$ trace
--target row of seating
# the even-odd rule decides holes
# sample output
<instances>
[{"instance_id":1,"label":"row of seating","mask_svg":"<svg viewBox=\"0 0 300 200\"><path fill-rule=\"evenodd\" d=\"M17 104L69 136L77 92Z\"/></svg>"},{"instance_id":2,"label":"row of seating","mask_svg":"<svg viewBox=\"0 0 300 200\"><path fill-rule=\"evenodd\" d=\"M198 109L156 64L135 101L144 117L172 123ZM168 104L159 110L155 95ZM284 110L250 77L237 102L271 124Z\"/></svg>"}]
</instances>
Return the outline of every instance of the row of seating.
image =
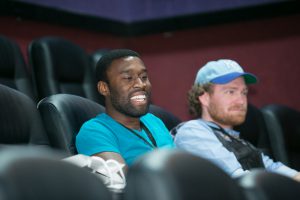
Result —
<instances>
[{"instance_id":1,"label":"row of seating","mask_svg":"<svg viewBox=\"0 0 300 200\"><path fill-rule=\"evenodd\" d=\"M0 152L1 167L0 170L0 196L2 200L38 200L42 199L46 200L54 199L59 200L78 199L95 200L93 199L110 200L198 200L269 200L286 199L293 200L299 199L300 191L300 184L294 180L281 175L260 170L256 170L237 179L233 179L221 169L209 161L180 150L162 149L156 150L142 156L129 170L127 177L127 184L123 193L114 193L109 191L102 182L100 178L83 168L61 161L62 155L48 149L18 147L14 148L6 149Z\"/></svg>"},{"instance_id":2,"label":"row of seating","mask_svg":"<svg viewBox=\"0 0 300 200\"><path fill-rule=\"evenodd\" d=\"M54 94L63 93L67 93L85 97L103 105L104 101L103 97L97 92L96 83L94 73L96 62L106 50L101 49L90 54L86 53L84 49L77 45L63 38L51 36L44 37L33 40L29 45L28 50L28 56L29 64L25 64L25 59L17 43L10 39L4 36L0 36L0 83L16 89L24 93L37 102L43 98Z\"/></svg>"},{"instance_id":3,"label":"row of seating","mask_svg":"<svg viewBox=\"0 0 300 200\"><path fill-rule=\"evenodd\" d=\"M64 66L73 67L63 61L64 56L52 48L52 41L54 46L61 46L62 52L68 52L65 48L71 43L60 38L47 37L37 44L33 42L30 46L31 51L37 54L37 64L45 60L44 69L34 69L32 73L44 77L41 81L48 86L42 96L34 98L29 91L30 79L25 78L26 73L30 74L27 67L19 68L21 62L17 56L8 52L20 52L15 44L7 42L3 55L9 60L0 59L0 74L1 78L0 93L0 125L1 129L0 140L1 147L13 144L28 144L54 147L62 150L68 155L77 154L74 144L75 136L83 122L104 111L105 107L82 90L93 87L85 87L81 84L73 83L79 80L86 80L90 78L81 79L76 75L69 77ZM249 104L246 122L235 129L242 131L242 137L246 138L276 159L285 163L296 169L300 169L300 149L297 143L300 133L299 125L300 115L299 111L284 106L270 105L260 109ZM220 177L227 177L219 172L207 171L203 169L205 173L193 179L193 173L202 168L196 164L196 168L186 168L186 165L195 166L191 164L195 158L188 158L175 154L178 161L186 164L177 163L172 175L179 174L175 177L161 176L161 171L151 171L158 166L148 165L144 163L151 163L152 157L137 165L137 169L129 174L129 182L126 194L128 200L138 196L142 199L147 199L140 191L146 192L150 186L159 191L151 195L170 195L163 191L173 192L168 198L173 199L190 199L194 196L200 198L196 188L203 187L202 195L208 188L207 180L211 180L215 187L220 187L214 183L219 180L222 184L229 185L229 178L224 178L224 183ZM155 105L150 105L150 111L162 119L170 130L181 121L176 116ZM160 165L162 172L173 167L175 158L170 155L164 165ZM192 196L185 196L186 192L193 190L193 183L195 191ZM206 174L218 174L218 180ZM220 192L219 198L224 197L229 194ZM225 190L233 190L235 186L229 186ZM8 77L13 74L14 79L10 82ZM207 197L213 198L212 193L207 193ZM158 161L162 153L155 155ZM164 191L160 190L160 185L163 184ZM148 177L147 185L142 184ZM32 57L30 59L31 65L34 66ZM65 45L58 41L66 41ZM85 68L79 72L84 74ZM149 198L157 198L148 194ZM15 67L12 72L10 65ZM57 56L63 56L56 61ZM180 194L174 193L177 189ZM171 178L174 182L168 182ZM206 185L202 182L204 178ZM206 166L202 162L201 166ZM155 177L160 177L156 181ZM143 174L136 177L137 174ZM191 180L190 184L186 183ZM158 181L166 181L162 183Z\"/></svg>"},{"instance_id":4,"label":"row of seating","mask_svg":"<svg viewBox=\"0 0 300 200\"><path fill-rule=\"evenodd\" d=\"M77 153L76 149L74 145L75 141L75 137L83 123L96 115L105 111L105 108L101 105L89 99L77 95L60 93L46 97L37 104L34 101L24 94L12 88L0 84L0 111L0 125L1 129L0 140L0 144L4 145L15 144L26 144L49 145L55 148L60 149L72 155ZM180 123L179 119L171 113L156 105L150 105L149 113L150 112L162 119L169 129Z\"/></svg>"},{"instance_id":5,"label":"row of seating","mask_svg":"<svg viewBox=\"0 0 300 200\"><path fill-rule=\"evenodd\" d=\"M72 109L72 101L77 110L85 109L88 104L93 104L89 100L104 105L103 98L96 90L96 83L93 75L96 63L107 50L103 49L99 50L89 55L79 46L65 39L57 37L43 37L32 41L28 48L29 60L30 65L26 66L23 56L17 44L10 39L4 36L0 36L0 84L16 89L30 97L36 103L46 97L48 97L39 103L39 107L45 123L45 127L48 133L51 144L56 147L62 148L74 153L75 151L72 140L74 140L73 134L77 131L84 120L97 114L89 110L85 111L86 115L82 114L78 110L78 116ZM296 141L300 137L298 124L299 118L299 112L284 106L272 105L259 109L249 104L247 119L244 124L235 128L241 132L242 136L260 148L267 154L278 160L295 168L300 170L300 148ZM170 113L152 104L149 111L163 119L169 130L180 122L178 118ZM80 96L88 99L82 99L68 95L49 96L62 93ZM96 111L104 111L103 106L96 109L90 109ZM64 132L68 133L63 136L57 135ZM62 122L56 119L60 118L65 120ZM57 107L56 111L50 108ZM44 104L52 105L46 107ZM92 105L95 107L100 105Z\"/></svg>"}]
</instances>

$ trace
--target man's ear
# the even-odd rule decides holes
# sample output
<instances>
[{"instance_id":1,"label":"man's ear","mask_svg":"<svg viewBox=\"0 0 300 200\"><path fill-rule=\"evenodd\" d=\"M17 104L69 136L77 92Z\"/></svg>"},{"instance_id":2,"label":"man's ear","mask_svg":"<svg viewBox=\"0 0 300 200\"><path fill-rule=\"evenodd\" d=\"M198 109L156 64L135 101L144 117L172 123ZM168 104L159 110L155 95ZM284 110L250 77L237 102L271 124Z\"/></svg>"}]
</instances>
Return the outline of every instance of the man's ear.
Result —
<instances>
[{"instance_id":1,"label":"man's ear","mask_svg":"<svg viewBox=\"0 0 300 200\"><path fill-rule=\"evenodd\" d=\"M208 92L204 92L201 96L198 97L198 99L201 105L208 107L207 106L209 105L210 97L209 93Z\"/></svg>"},{"instance_id":2,"label":"man's ear","mask_svg":"<svg viewBox=\"0 0 300 200\"><path fill-rule=\"evenodd\" d=\"M109 90L108 85L107 83L103 81L99 81L97 85L97 87L98 91L101 95L106 96L109 94Z\"/></svg>"}]
</instances>

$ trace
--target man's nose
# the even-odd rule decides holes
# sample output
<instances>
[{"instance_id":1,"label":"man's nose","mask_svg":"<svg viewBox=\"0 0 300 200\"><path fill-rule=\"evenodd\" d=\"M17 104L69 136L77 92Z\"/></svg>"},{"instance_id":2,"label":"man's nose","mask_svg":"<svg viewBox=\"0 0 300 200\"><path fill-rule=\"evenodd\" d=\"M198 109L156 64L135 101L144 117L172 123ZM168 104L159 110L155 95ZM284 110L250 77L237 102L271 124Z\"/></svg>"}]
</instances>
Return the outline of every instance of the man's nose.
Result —
<instances>
[{"instance_id":1,"label":"man's nose","mask_svg":"<svg viewBox=\"0 0 300 200\"><path fill-rule=\"evenodd\" d=\"M237 96L236 100L239 104L243 104L247 103L247 96L243 95L245 94L241 94Z\"/></svg>"},{"instance_id":2,"label":"man's nose","mask_svg":"<svg viewBox=\"0 0 300 200\"><path fill-rule=\"evenodd\" d=\"M141 79L143 78L138 77L135 79L134 86L135 87L145 87L146 86L146 82Z\"/></svg>"}]
</instances>

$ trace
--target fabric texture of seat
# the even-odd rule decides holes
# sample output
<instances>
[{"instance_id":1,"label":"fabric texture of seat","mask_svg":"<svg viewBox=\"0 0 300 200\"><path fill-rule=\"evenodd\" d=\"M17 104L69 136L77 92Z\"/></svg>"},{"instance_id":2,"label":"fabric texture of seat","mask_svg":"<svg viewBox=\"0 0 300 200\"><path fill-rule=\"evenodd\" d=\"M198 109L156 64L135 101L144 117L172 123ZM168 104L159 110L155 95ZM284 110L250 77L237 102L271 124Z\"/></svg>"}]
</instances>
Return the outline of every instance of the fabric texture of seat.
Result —
<instances>
[{"instance_id":1,"label":"fabric texture of seat","mask_svg":"<svg viewBox=\"0 0 300 200\"><path fill-rule=\"evenodd\" d=\"M151 104L149 108L149 112L153 114L162 120L168 129L169 130L170 130L180 123L181 121L180 119L170 112L156 105Z\"/></svg>"},{"instance_id":2,"label":"fabric texture of seat","mask_svg":"<svg viewBox=\"0 0 300 200\"><path fill-rule=\"evenodd\" d=\"M101 180L93 174L86 170L60 160L61 156L57 153L52 152L49 150L37 148L27 148L13 148L6 149L0 152L1 167L0 168L0 200L73 200L77 199L92 200L111 200L113 197Z\"/></svg>"},{"instance_id":3,"label":"fabric texture of seat","mask_svg":"<svg viewBox=\"0 0 300 200\"><path fill-rule=\"evenodd\" d=\"M300 113L299 111L284 105L272 104L274 105L269 105L262 108L266 123L268 131L272 140L272 145L275 152L280 156L280 160L284 163L295 169L300 170L300 147L299 143L300 139Z\"/></svg>"},{"instance_id":4,"label":"fabric texture of seat","mask_svg":"<svg viewBox=\"0 0 300 200\"><path fill-rule=\"evenodd\" d=\"M57 94L45 98L38 103L38 109L41 113L45 128L49 138L51 146L61 149L67 152L72 155L77 153L75 145L75 138L81 126L84 122L97 115L105 111L105 108L99 104L90 100L86 98L75 95L67 94Z\"/></svg>"},{"instance_id":5,"label":"fabric texture of seat","mask_svg":"<svg viewBox=\"0 0 300 200\"><path fill-rule=\"evenodd\" d=\"M241 138L245 139L255 146L262 150L265 154L270 156L273 158L278 159L278 157L274 155L270 140L270 139L266 125L263 115L262 111L258 108L251 104L248 104L248 109L245 121L244 123L238 126L237 126L233 128L241 133Z\"/></svg>"},{"instance_id":6,"label":"fabric texture of seat","mask_svg":"<svg viewBox=\"0 0 300 200\"><path fill-rule=\"evenodd\" d=\"M127 178L127 185L124 192L124 200L190 200L221 200L226 199L237 200L243 200L245 197L241 189L235 181L219 168L207 160L201 158L185 152L173 149L157 149L141 157L129 170Z\"/></svg>"},{"instance_id":7,"label":"fabric texture of seat","mask_svg":"<svg viewBox=\"0 0 300 200\"><path fill-rule=\"evenodd\" d=\"M33 100L23 93L9 87L0 84L0 111L1 109L0 116L0 142L1 146L10 145L22 144L43 145L48 145L48 140L43 124L41 117L39 113Z\"/></svg>"},{"instance_id":8,"label":"fabric texture of seat","mask_svg":"<svg viewBox=\"0 0 300 200\"><path fill-rule=\"evenodd\" d=\"M64 93L72 94L88 98L99 103L99 94L97 90L97 86L89 56L81 47L65 39L57 37L44 37L32 41L29 47L29 58L33 71L33 75L39 99L55 94Z\"/></svg>"},{"instance_id":9,"label":"fabric texture of seat","mask_svg":"<svg viewBox=\"0 0 300 200\"><path fill-rule=\"evenodd\" d=\"M254 170L250 173L246 174L238 178L239 185L243 188L248 200L280 200L285 199L294 200L298 200L300 195L300 183L288 177L279 174L273 173L268 172L264 170Z\"/></svg>"},{"instance_id":10,"label":"fabric texture of seat","mask_svg":"<svg viewBox=\"0 0 300 200\"><path fill-rule=\"evenodd\" d=\"M24 58L18 45L11 39L0 35L0 84L2 84L15 89L25 94L31 98L35 101L37 101L32 81L31 72L25 62Z\"/></svg>"}]
</instances>

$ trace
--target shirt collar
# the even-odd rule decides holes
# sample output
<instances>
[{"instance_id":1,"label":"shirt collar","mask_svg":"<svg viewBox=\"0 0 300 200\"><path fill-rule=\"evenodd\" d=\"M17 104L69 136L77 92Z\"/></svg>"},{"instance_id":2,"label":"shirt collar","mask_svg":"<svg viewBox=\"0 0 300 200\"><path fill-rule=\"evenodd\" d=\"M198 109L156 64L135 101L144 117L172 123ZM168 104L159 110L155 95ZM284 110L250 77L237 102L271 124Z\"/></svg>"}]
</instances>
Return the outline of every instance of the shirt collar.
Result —
<instances>
[{"instance_id":1,"label":"shirt collar","mask_svg":"<svg viewBox=\"0 0 300 200\"><path fill-rule=\"evenodd\" d=\"M224 129L227 133L235 137L239 137L240 134L241 133L237 131L232 129ZM215 123L207 121L205 121L207 125L217 128L219 128Z\"/></svg>"}]
</instances>

